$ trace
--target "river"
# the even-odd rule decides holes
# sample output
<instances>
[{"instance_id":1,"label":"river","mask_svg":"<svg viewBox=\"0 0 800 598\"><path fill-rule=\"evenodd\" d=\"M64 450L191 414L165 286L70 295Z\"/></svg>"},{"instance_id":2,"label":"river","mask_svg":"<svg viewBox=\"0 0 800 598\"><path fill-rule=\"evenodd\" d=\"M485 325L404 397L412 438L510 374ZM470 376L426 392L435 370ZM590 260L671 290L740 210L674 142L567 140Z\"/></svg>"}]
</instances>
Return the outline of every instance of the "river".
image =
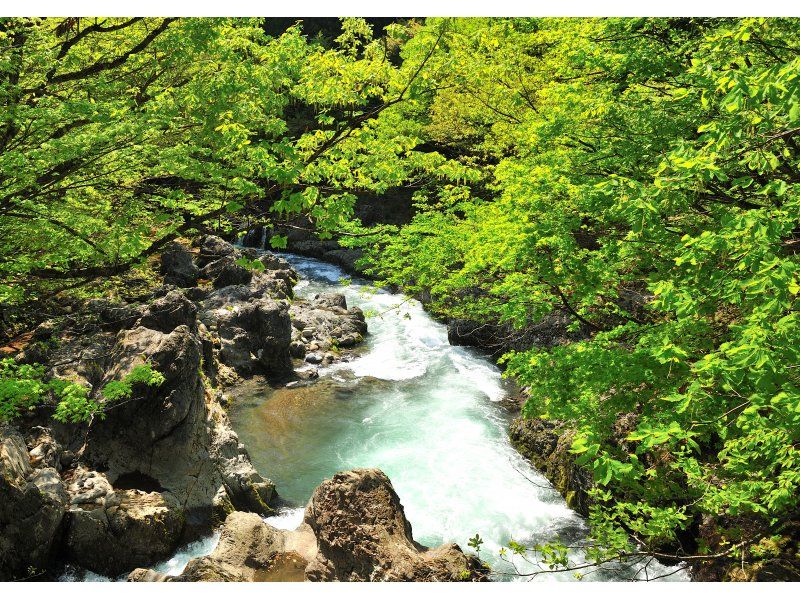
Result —
<instances>
[{"instance_id":1,"label":"river","mask_svg":"<svg viewBox=\"0 0 800 598\"><path fill-rule=\"evenodd\" d=\"M343 292L349 306L360 306L367 316L369 331L364 344L347 360L319 368L320 378L308 385L274 388L262 382L248 381L234 391L230 418L258 471L274 480L284 505L267 522L284 529L294 529L302 519L303 508L319 482L338 471L359 467L379 467L390 477L412 525L415 540L429 546L454 541L467 551L469 539L479 533L484 542L479 557L491 565L496 580L576 580L575 572L532 574L541 571L537 564L516 559L516 569L500 557L500 549L511 540L529 546L557 539L577 547L587 536L587 523L567 506L560 494L511 446L506 433L511 415L501 402L511 390L494 363L477 350L448 344L446 327L429 316L418 301L379 289L367 281L347 278L340 268L317 260L288 254L284 256L302 276L294 291L300 298L328 292ZM608 565L579 570L584 580L609 581L659 578L674 581L689 579L653 560L632 565ZM216 533L180 550L172 559L153 567L163 573L178 574L190 559L212 552L220 535ZM70 569L61 580L107 580L87 572ZM581 564L581 550L575 550L574 564Z\"/></svg>"},{"instance_id":2,"label":"river","mask_svg":"<svg viewBox=\"0 0 800 598\"><path fill-rule=\"evenodd\" d=\"M302 507L323 479L341 470L359 467L379 467L390 477L412 525L415 539L426 546L456 541L463 549L477 532L484 541L479 555L498 572L498 579L523 579L498 554L510 539L529 546L558 538L568 544L579 544L588 532L584 520L568 508L562 497L512 446L506 436L510 415L501 402L510 389L495 364L477 350L448 344L446 327L429 316L418 301L377 288L367 281L347 278L340 268L311 258L285 255L302 277L295 288L297 297L312 297L319 293L339 292L366 313L370 333L353 360L321 368L319 380L306 387L272 389L255 383L238 390L231 413L232 424L247 448L257 469L275 481L280 495L290 505L268 521L279 527L292 528L302 519ZM587 580L617 580L661 576L669 570L654 561L646 569L619 566L581 571ZM576 579L573 573L546 573L535 579ZM521 573L539 571L538 566L516 560ZM678 573L665 579L686 579Z\"/></svg>"}]
</instances>

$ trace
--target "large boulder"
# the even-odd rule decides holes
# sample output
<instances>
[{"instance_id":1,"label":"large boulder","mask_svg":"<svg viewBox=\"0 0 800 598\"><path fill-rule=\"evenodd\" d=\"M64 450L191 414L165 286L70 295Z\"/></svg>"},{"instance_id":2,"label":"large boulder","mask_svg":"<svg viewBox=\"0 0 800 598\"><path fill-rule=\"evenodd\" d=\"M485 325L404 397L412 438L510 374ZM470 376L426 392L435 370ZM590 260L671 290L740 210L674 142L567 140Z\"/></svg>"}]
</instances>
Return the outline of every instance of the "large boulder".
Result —
<instances>
[{"instance_id":1,"label":"large boulder","mask_svg":"<svg viewBox=\"0 0 800 598\"><path fill-rule=\"evenodd\" d=\"M29 454L22 435L13 427L1 427L0 432L0 581L17 579L35 573L48 565L58 537L67 499L63 484L55 468L49 467L35 469L31 466Z\"/></svg>"},{"instance_id":2,"label":"large boulder","mask_svg":"<svg viewBox=\"0 0 800 598\"><path fill-rule=\"evenodd\" d=\"M67 489L70 497L70 504L66 519L65 544L66 557L72 562L93 571L113 576L118 575L137 567L148 565L168 557L174 552L180 540L184 522L182 509L175 498L168 494L135 490L114 490L104 474L80 468L71 474L71 481Z\"/></svg>"},{"instance_id":3,"label":"large boulder","mask_svg":"<svg viewBox=\"0 0 800 598\"><path fill-rule=\"evenodd\" d=\"M197 307L180 290L172 290L151 302L146 308L134 327L142 327L166 333L173 331L177 327L183 325L193 330L196 325Z\"/></svg>"},{"instance_id":4,"label":"large boulder","mask_svg":"<svg viewBox=\"0 0 800 598\"><path fill-rule=\"evenodd\" d=\"M135 367L146 361L165 378L160 386L135 388L134 396L111 406L103 419L96 419L89 430L82 456L85 462L94 467L101 467L113 483L121 477L153 480L148 486L132 488L146 490L151 486L162 488L184 506L191 521L205 521L209 519L212 504L222 482L209 455L215 424L208 411L201 371L202 346L197 334L183 324L168 333L141 327L121 332L111 352L111 365L106 371L103 382L122 379Z\"/></svg>"},{"instance_id":5,"label":"large boulder","mask_svg":"<svg viewBox=\"0 0 800 598\"><path fill-rule=\"evenodd\" d=\"M594 486L591 471L576 464L576 455L570 451L574 437L574 430L570 430L560 422L540 419L527 419L520 417L513 420L509 429L509 436L512 443L522 455L528 459L553 485L565 498L568 506L587 517L592 503L589 492Z\"/></svg>"},{"instance_id":6,"label":"large boulder","mask_svg":"<svg viewBox=\"0 0 800 598\"><path fill-rule=\"evenodd\" d=\"M275 529L254 514L232 512L222 526L219 544L210 555L190 561L181 575L165 576L150 570L139 569L131 573L128 581L339 581L454 581L485 580L487 571L476 558L464 554L455 543L429 549L415 542L398 497L386 475L376 469L363 469L339 473L318 487L307 507L303 523L294 531Z\"/></svg>"},{"instance_id":7,"label":"large boulder","mask_svg":"<svg viewBox=\"0 0 800 598\"><path fill-rule=\"evenodd\" d=\"M265 289L256 282L249 285L239 285L226 287L214 292L203 303L200 318L207 327L218 334L220 341L219 360L244 376L260 372L277 377L289 375L292 370L289 348L291 341L291 322L286 302L271 299Z\"/></svg>"},{"instance_id":8,"label":"large boulder","mask_svg":"<svg viewBox=\"0 0 800 598\"><path fill-rule=\"evenodd\" d=\"M173 242L165 248L161 256L160 271L164 276L164 283L174 285L178 287L190 287L195 286L200 273L193 261L193 256L190 250L179 242Z\"/></svg>"},{"instance_id":9,"label":"large boulder","mask_svg":"<svg viewBox=\"0 0 800 598\"><path fill-rule=\"evenodd\" d=\"M234 512L230 514L221 530L220 541L211 555L191 560L179 576L161 580L178 581L303 581L305 568L316 551L314 536L307 527L303 526L294 531L279 530L267 524L259 516L249 513ZM128 579L134 581L147 578L148 574L135 570Z\"/></svg>"},{"instance_id":10,"label":"large boulder","mask_svg":"<svg viewBox=\"0 0 800 598\"><path fill-rule=\"evenodd\" d=\"M294 344L291 352L296 355L317 355L316 351L326 351L330 349L350 348L362 342L367 332L367 326L363 312L358 306L348 309L345 296L337 293L321 294L308 301L295 301L290 308L290 315L294 331L292 336L294 343L303 343L303 347Z\"/></svg>"},{"instance_id":11,"label":"large boulder","mask_svg":"<svg viewBox=\"0 0 800 598\"><path fill-rule=\"evenodd\" d=\"M360 469L338 473L322 483L315 491L305 511L304 521L313 531L317 539L317 553L306 569L307 579L314 581L452 581L481 579L484 574L481 564L476 558L464 554L455 543L428 549L413 540L411 525L406 518L400 500L387 476L378 469Z\"/></svg>"}]
</instances>

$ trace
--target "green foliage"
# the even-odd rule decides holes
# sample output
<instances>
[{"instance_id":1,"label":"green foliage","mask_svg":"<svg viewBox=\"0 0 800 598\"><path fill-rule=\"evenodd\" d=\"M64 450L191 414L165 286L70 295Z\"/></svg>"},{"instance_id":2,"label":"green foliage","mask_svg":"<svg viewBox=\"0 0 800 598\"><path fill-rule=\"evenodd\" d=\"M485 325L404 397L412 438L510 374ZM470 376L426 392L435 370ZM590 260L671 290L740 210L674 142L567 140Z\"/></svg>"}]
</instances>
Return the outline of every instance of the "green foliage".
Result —
<instances>
[{"instance_id":1,"label":"green foliage","mask_svg":"<svg viewBox=\"0 0 800 598\"><path fill-rule=\"evenodd\" d=\"M123 399L129 399L132 395L134 384L140 384L157 387L161 385L165 379L163 375L155 370L148 364L135 366L122 380L116 381L111 381L104 386L102 392L107 401L117 401Z\"/></svg>"},{"instance_id":2,"label":"green foliage","mask_svg":"<svg viewBox=\"0 0 800 598\"><path fill-rule=\"evenodd\" d=\"M11 358L0 359L0 422L7 422L17 417L25 411L33 409L44 400L54 388L42 381L43 372L43 366L19 365Z\"/></svg>"},{"instance_id":3,"label":"green foliage","mask_svg":"<svg viewBox=\"0 0 800 598\"><path fill-rule=\"evenodd\" d=\"M800 26L795 19L459 19L447 21L449 29L423 83L431 92L398 110L429 151L412 159L430 175L416 193L417 214L408 226L376 229L349 242L368 251L375 275L428 298L430 307L442 315L507 323L524 332L554 310L567 315L583 340L546 349L534 347L505 355L506 370L531 390L523 415L561 420L578 431L572 450L580 463L592 471L598 488L591 519L598 544L610 552L626 550L631 533L647 550L673 546L677 533L706 515L730 520L719 545L754 544L778 531L800 508L800 319L798 315L800 223ZM436 32L443 21L430 18L416 37ZM397 116L383 114L378 125L397 128ZM411 40L402 50L407 61L420 52Z\"/></svg>"},{"instance_id":4,"label":"green foliage","mask_svg":"<svg viewBox=\"0 0 800 598\"><path fill-rule=\"evenodd\" d=\"M470 538L468 542L468 546L476 551L477 554L480 554L481 546L483 545L484 541L477 532L474 537Z\"/></svg>"},{"instance_id":5,"label":"green foliage","mask_svg":"<svg viewBox=\"0 0 800 598\"><path fill-rule=\"evenodd\" d=\"M260 260L256 259L250 259L246 257L241 257L235 261L235 264L254 271L265 271L265 265Z\"/></svg>"},{"instance_id":6,"label":"green foliage","mask_svg":"<svg viewBox=\"0 0 800 598\"><path fill-rule=\"evenodd\" d=\"M324 236L351 216L356 191L382 190L407 178L404 155L417 142L404 133L375 129L374 120L384 109L412 99L411 82L387 58L385 48L362 19L345 19L342 36L330 49L304 37L298 25L276 37L266 36L260 19L226 18L72 18L68 19L4 18L0 20L0 258L0 303L10 325L22 307L69 287L136 269L173 239L213 227L228 231L253 217L268 224L292 214L305 213ZM273 247L286 248L286 237L273 236Z\"/></svg>"},{"instance_id":7,"label":"green foliage","mask_svg":"<svg viewBox=\"0 0 800 598\"><path fill-rule=\"evenodd\" d=\"M135 367L121 380L108 382L99 394L84 386L70 381L55 378L45 381L45 367L39 364L34 365L18 364L11 358L0 360L0 422L9 422L43 404L52 404L56 407L52 416L56 421L77 423L90 421L94 416L104 417L104 411L112 403L129 399L133 396L135 385L160 386L164 381L164 376L146 363Z\"/></svg>"},{"instance_id":8,"label":"green foliage","mask_svg":"<svg viewBox=\"0 0 800 598\"><path fill-rule=\"evenodd\" d=\"M647 550L673 546L678 534L707 516L727 519L718 543L734 556L772 553L763 539L778 537L800 506L800 319L797 300L800 293L800 24L794 19L432 19L394 23L379 40L364 19L348 19L331 48L305 38L297 26L276 37L266 36L258 19L29 19L0 19L0 303L4 317L63 288L64 283L101 279L139 267L171 239L213 226L227 230L254 221L267 226L295 214L308 216L323 238L344 232L342 244L364 248L374 276L423 296L438 315L505 324L525 333L554 311L568 319L575 341L548 348L519 346L503 358L508 372L531 390L523 416L558 419L577 431L572 454L595 475L591 557L600 561L628 550L631 535ZM64 382L44 382L42 369L3 362L0 416L7 421L45 401L57 401L56 417L77 422L130 395L134 380L112 383L99 394ZM400 185L414 189L415 216L408 225L367 228L350 220L358 193L380 194ZM545 561L561 568L565 559L559 547L539 548ZM287 248L287 236L274 235L272 247Z\"/></svg>"}]
</instances>

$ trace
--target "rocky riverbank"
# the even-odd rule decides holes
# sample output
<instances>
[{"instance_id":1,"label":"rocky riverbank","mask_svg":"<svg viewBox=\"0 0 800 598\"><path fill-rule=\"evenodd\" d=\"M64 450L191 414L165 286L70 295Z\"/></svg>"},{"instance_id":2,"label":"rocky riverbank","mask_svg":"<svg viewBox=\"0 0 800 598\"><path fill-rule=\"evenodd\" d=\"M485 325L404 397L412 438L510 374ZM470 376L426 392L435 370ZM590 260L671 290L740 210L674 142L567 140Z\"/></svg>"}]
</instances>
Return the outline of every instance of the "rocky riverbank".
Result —
<instances>
[{"instance_id":1,"label":"rocky riverbank","mask_svg":"<svg viewBox=\"0 0 800 598\"><path fill-rule=\"evenodd\" d=\"M225 387L256 374L281 383L297 378L293 368L300 363L330 362L345 357L347 349L359 343L367 331L361 311L347 308L342 296L326 296L307 301L292 300L292 287L298 275L278 256L240 250L217 237L209 236L196 249L175 243L162 254L160 268L165 284L137 301L92 300L77 313L41 324L33 333L31 342L15 358L20 363L45 363L47 377L81 384L104 409L85 423L60 423L53 421L54 404L43 404L0 429L0 579L45 578L66 562L111 576L167 558L180 543L196 538L236 510L266 515L277 495L273 483L254 469L246 450L227 422ZM164 378L159 386L134 385L132 396L116 402L106 401L101 390L146 362ZM241 265L243 256L264 266L255 270ZM305 367L303 376L313 377L315 370Z\"/></svg>"},{"instance_id":2,"label":"rocky riverbank","mask_svg":"<svg viewBox=\"0 0 800 598\"><path fill-rule=\"evenodd\" d=\"M414 541L411 528L399 499L386 475L374 468L340 472L319 486L309 502L301 526L289 532L273 527L254 514L233 511L222 526L220 542L212 555L191 560L181 575L167 576L148 569L137 569L129 575L131 581L484 581L488 572L475 557L465 555L457 545L449 544L430 549Z\"/></svg>"}]
</instances>

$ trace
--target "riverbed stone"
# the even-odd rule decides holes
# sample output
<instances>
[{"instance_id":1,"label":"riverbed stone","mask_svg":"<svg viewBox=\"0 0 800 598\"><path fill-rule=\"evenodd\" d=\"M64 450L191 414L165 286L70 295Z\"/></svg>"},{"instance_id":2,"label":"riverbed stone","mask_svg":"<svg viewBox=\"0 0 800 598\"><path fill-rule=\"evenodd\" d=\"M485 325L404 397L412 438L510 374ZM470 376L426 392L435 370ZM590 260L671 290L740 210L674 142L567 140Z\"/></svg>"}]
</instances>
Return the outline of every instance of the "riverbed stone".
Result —
<instances>
[{"instance_id":1,"label":"riverbed stone","mask_svg":"<svg viewBox=\"0 0 800 598\"><path fill-rule=\"evenodd\" d=\"M306 569L307 579L314 581L448 581L477 580L484 577L485 572L477 559L464 554L455 543L428 549L413 540L411 525L405 516L403 507L388 477L379 469L359 469L335 474L316 489L305 511L304 521L317 537L317 554Z\"/></svg>"}]
</instances>

